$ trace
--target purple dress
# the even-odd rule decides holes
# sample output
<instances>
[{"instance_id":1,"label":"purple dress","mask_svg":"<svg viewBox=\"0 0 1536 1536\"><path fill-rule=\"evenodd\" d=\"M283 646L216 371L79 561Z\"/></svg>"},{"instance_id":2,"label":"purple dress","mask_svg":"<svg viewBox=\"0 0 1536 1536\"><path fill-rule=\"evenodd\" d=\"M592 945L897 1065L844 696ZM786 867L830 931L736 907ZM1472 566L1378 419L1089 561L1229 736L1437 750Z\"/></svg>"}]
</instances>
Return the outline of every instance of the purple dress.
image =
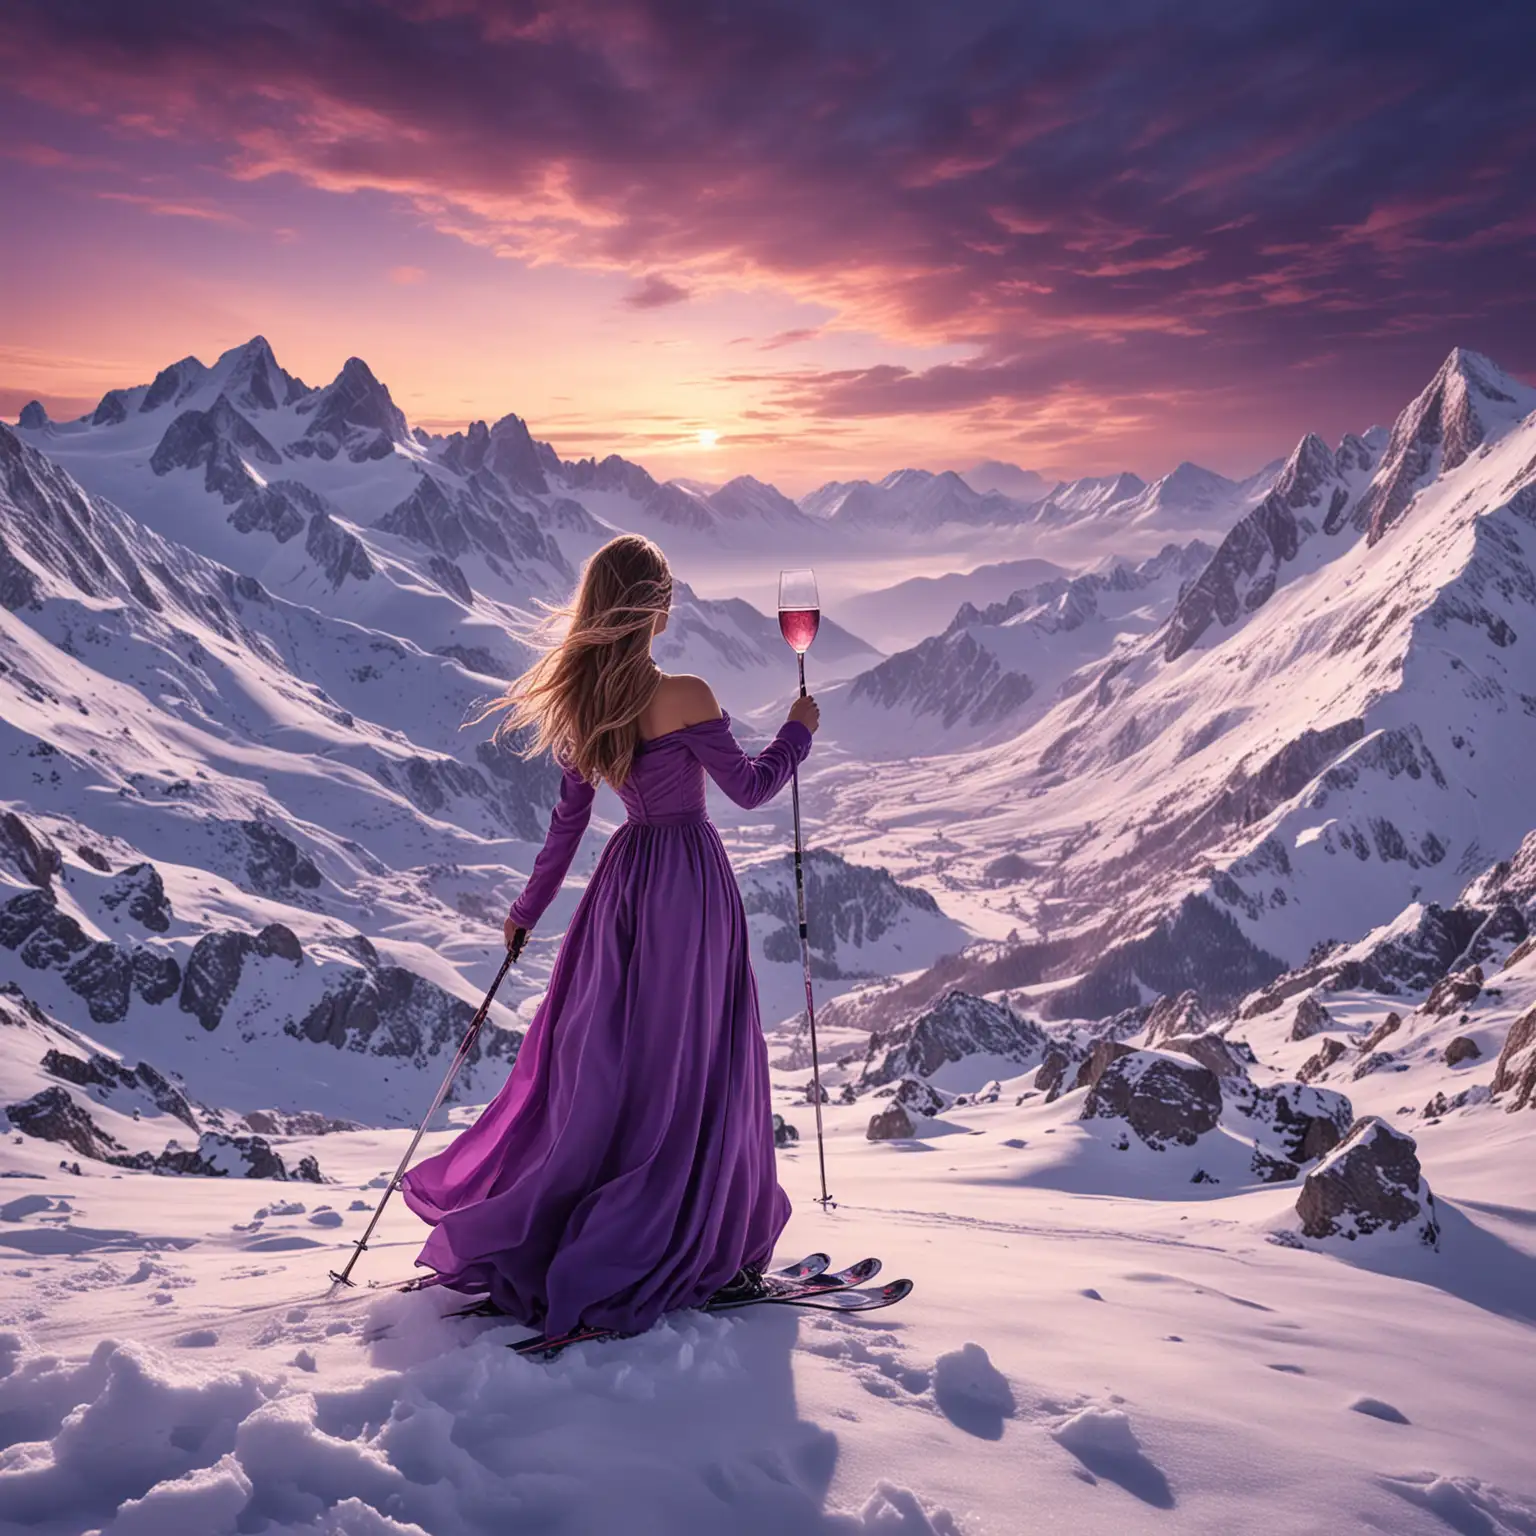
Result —
<instances>
[{"instance_id":1,"label":"purple dress","mask_svg":"<svg viewBox=\"0 0 1536 1536\"><path fill-rule=\"evenodd\" d=\"M473 1126L407 1175L401 1190L410 1208L435 1227L417 1260L455 1290L488 1295L505 1313L554 1333L582 1323L630 1332L646 1329L665 1311L701 1304L746 1264L765 1265L791 1211L776 1178L767 1059L742 899L725 849L705 810L705 772L737 803L750 809L772 799L810 749L811 732L789 721L756 759L743 753L724 715L642 743L620 795L629 815L608 842L573 915L537 1011L507 1081ZM559 889L590 818L594 787L567 771L544 847L510 916L530 929Z\"/></svg>"}]
</instances>

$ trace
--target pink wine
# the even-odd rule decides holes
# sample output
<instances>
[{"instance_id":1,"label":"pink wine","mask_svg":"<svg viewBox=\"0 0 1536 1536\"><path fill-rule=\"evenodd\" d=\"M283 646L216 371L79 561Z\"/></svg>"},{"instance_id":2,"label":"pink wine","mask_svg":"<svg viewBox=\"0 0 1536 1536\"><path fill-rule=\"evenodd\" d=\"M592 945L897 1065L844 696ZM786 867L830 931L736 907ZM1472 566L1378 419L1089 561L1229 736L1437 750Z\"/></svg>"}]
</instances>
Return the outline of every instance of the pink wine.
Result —
<instances>
[{"instance_id":1,"label":"pink wine","mask_svg":"<svg viewBox=\"0 0 1536 1536\"><path fill-rule=\"evenodd\" d=\"M803 653L809 649L818 631L820 615L820 608L802 608L798 609L780 609L779 621L782 634L789 645L798 653Z\"/></svg>"}]
</instances>

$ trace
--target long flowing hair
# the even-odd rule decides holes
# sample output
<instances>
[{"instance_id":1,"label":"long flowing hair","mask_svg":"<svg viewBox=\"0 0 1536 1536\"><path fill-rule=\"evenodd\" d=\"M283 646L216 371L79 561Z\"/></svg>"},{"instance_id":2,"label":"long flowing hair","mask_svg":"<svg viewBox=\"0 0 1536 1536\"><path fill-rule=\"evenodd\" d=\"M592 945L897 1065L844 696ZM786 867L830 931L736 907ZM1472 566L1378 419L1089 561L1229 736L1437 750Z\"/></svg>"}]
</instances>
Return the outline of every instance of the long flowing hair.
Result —
<instances>
[{"instance_id":1,"label":"long flowing hair","mask_svg":"<svg viewBox=\"0 0 1536 1536\"><path fill-rule=\"evenodd\" d=\"M653 697L661 677L648 651L658 617L669 611L673 579L662 551L648 538L624 533L600 547L585 564L577 590L565 605L545 607L545 618L532 637L543 653L476 721L503 714L493 738L501 742L518 733L522 739L516 750L526 757L546 751L593 783L601 779L619 789L630 774L639 739L639 718Z\"/></svg>"}]
</instances>

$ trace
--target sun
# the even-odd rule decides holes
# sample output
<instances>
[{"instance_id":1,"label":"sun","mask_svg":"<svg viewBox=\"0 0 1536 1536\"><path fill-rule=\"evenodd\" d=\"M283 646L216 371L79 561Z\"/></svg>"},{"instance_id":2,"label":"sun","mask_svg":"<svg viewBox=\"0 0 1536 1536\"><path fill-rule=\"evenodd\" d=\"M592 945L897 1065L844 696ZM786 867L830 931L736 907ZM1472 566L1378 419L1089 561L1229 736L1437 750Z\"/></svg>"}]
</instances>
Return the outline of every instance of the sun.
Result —
<instances>
[{"instance_id":1,"label":"sun","mask_svg":"<svg viewBox=\"0 0 1536 1536\"><path fill-rule=\"evenodd\" d=\"M712 449L717 446L720 434L718 430L705 428L697 431L697 441L700 447L706 449Z\"/></svg>"}]
</instances>

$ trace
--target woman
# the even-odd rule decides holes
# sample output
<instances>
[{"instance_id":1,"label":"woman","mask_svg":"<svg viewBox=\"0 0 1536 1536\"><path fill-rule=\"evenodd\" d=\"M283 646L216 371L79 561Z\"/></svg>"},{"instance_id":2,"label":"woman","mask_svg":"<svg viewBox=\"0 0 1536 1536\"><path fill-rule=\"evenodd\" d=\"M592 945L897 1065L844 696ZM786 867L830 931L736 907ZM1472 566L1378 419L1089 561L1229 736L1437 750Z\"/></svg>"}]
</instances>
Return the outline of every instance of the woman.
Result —
<instances>
[{"instance_id":1,"label":"woman","mask_svg":"<svg viewBox=\"0 0 1536 1536\"><path fill-rule=\"evenodd\" d=\"M791 1208L776 1180L767 1061L743 906L725 849L705 810L705 773L740 805L753 808L776 795L808 752L820 715L814 699L798 698L773 742L754 759L741 750L707 683L697 677L664 675L650 656L651 642L666 629L673 582L662 553L650 540L625 534L592 555L569 608L567 632L508 690L501 730L531 728L531 751L550 750L563 767L560 797L529 881L507 915L505 936L514 957L561 885L589 820L597 780L613 785L629 814L605 847L571 920L541 1001L504 1088L470 1129L406 1176L403 1198L435 1228L417 1260L454 1289L487 1296L504 1313L555 1334L582 1324L635 1333L671 1309L700 1305L725 1286L749 1286L771 1254Z\"/></svg>"}]
</instances>

